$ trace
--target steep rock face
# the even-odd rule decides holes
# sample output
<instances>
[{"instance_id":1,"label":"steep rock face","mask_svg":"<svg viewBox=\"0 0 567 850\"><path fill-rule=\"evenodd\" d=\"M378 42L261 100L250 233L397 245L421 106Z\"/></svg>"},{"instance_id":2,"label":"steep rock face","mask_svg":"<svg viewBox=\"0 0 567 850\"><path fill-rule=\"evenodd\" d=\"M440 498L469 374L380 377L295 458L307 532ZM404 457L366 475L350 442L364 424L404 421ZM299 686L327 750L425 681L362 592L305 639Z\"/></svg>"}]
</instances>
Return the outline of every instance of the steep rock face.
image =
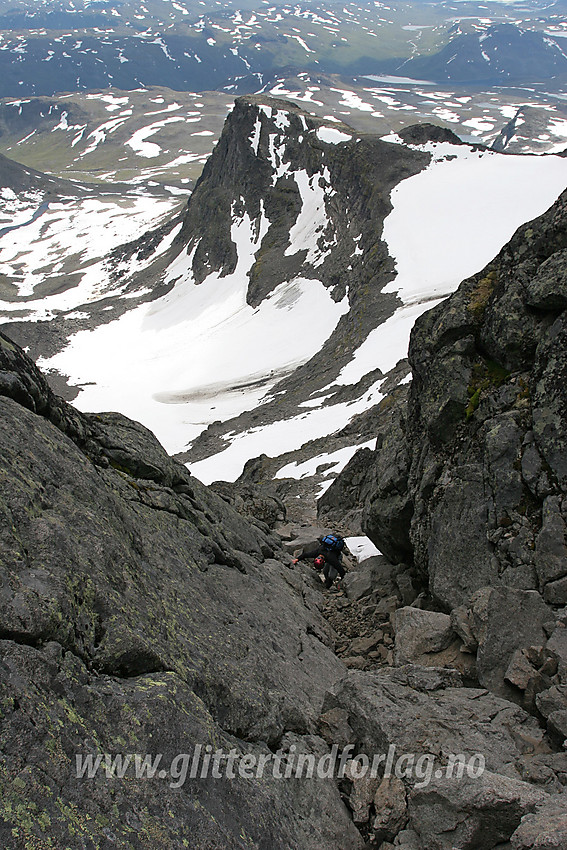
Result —
<instances>
[{"instance_id":1,"label":"steep rock face","mask_svg":"<svg viewBox=\"0 0 567 850\"><path fill-rule=\"evenodd\" d=\"M366 501L363 525L378 547L396 561L412 560L428 579L433 597L447 610L468 602L474 592L487 585L502 584L522 590L539 590L548 603L567 603L563 586L567 572L563 501L566 493L565 442L565 320L563 305L567 211L567 196L565 192L547 213L519 229L493 262L477 275L463 282L456 293L417 320L412 333L409 353L413 376L407 408L390 418L390 427L379 441L370 477L374 488Z\"/></svg>"},{"instance_id":2,"label":"steep rock face","mask_svg":"<svg viewBox=\"0 0 567 850\"><path fill-rule=\"evenodd\" d=\"M358 133L344 124L325 122L289 102L259 95L238 98L190 200L179 239L188 258L193 279L210 287L234 271L247 249L235 234L235 224L245 221L252 251L246 291L246 303L256 309L273 298L279 309L292 308L303 287L312 286L315 294L322 283L342 312L332 332L305 362L298 359L302 346L290 335L284 366L266 379L270 382L278 380L274 396L250 415L249 411L227 422L212 423L179 458L194 462L209 456L225 444L224 435L281 420L283 405L287 415L303 412L300 405L317 391L329 386L372 330L392 315L400 303L396 295L382 291L395 276L394 263L382 238L384 219L392 209L390 194L399 182L422 171L432 160L429 153L383 142L376 136ZM313 331L326 325L313 306ZM289 282L294 288L282 294L276 288ZM302 325L302 337L311 332Z\"/></svg>"},{"instance_id":3,"label":"steep rock face","mask_svg":"<svg viewBox=\"0 0 567 850\"><path fill-rule=\"evenodd\" d=\"M409 478L414 510L411 534L416 561L429 575L433 594L450 607L465 601L468 587L471 592L486 584L504 584L524 590L539 589L549 602L565 602L555 583L566 573L567 561L560 568L549 550L564 540L562 505L566 484L563 466L566 421L560 414L565 404L565 346L561 344L565 318L559 303L542 294L542 286L561 291L564 266L562 259L567 241L567 197L564 193L548 213L521 228L493 262L476 276L464 282L454 296L416 322L409 349L414 378L410 392L408 427L412 450ZM464 581L463 591L456 591L438 569L443 563Z\"/></svg>"},{"instance_id":4,"label":"steep rock face","mask_svg":"<svg viewBox=\"0 0 567 850\"><path fill-rule=\"evenodd\" d=\"M0 612L2 716L0 739L3 808L2 845L15 848L44 840L44 847L322 847L357 847L360 840L332 783L285 783L272 780L190 781L181 789L159 779L116 784L103 774L93 780L74 778L75 754L162 753L166 770L177 753L190 753L197 744L258 754L289 745L290 736L312 751L323 743L313 737L324 694L345 669L331 651L332 636L320 614L309 571L294 567L264 523L251 524L168 457L150 431L118 414L82 415L54 396L34 364L8 338L0 337L1 472L0 477ZM314 845L305 826L308 808L317 807L320 833Z\"/></svg>"},{"instance_id":5,"label":"steep rock face","mask_svg":"<svg viewBox=\"0 0 567 850\"><path fill-rule=\"evenodd\" d=\"M547 213L520 228L498 256L481 272L463 282L455 294L418 319L412 332L409 357L413 372L407 405L395 398L382 401L381 427L372 463L366 451L367 474L361 474L361 460L356 455L321 501L320 512L331 522L341 498L364 501L362 527L380 550L396 563L409 564L428 585L427 606L451 614L451 627L460 637L465 652L475 654L478 682L495 694L522 705L546 724L550 738L561 744L567 735L567 647L564 606L567 602L567 516L566 443L567 329L563 297L567 235L567 192L563 194Z\"/></svg>"},{"instance_id":6,"label":"steep rock face","mask_svg":"<svg viewBox=\"0 0 567 850\"><path fill-rule=\"evenodd\" d=\"M236 268L237 246L231 236L232 218L246 214L258 232L267 227L251 270L247 301L254 307L281 283L299 275L320 280L341 299L352 286L372 288L375 276L385 267L393 278L393 265L380 238L383 218L390 210L390 190L401 180L419 172L430 160L429 154L390 145L371 135L360 135L350 127L333 122L333 126L286 101L260 96L239 97L189 202L180 240L187 243L196 282L202 281L212 270L226 276ZM363 261L366 266L364 281L360 281Z\"/></svg>"},{"instance_id":7,"label":"steep rock face","mask_svg":"<svg viewBox=\"0 0 567 850\"><path fill-rule=\"evenodd\" d=\"M408 450L404 440L407 399L407 387L403 385L390 392L377 408L374 425L377 440L375 454L369 449L357 452L343 471L318 501L318 515L332 522L340 520L347 514L354 528L364 520L365 533L372 539L380 539L381 550L394 564L413 556L409 534L409 522L412 512L411 501L407 493ZM378 450L387 461L378 465L373 460ZM367 516L369 503L373 506L371 517Z\"/></svg>"}]
</instances>

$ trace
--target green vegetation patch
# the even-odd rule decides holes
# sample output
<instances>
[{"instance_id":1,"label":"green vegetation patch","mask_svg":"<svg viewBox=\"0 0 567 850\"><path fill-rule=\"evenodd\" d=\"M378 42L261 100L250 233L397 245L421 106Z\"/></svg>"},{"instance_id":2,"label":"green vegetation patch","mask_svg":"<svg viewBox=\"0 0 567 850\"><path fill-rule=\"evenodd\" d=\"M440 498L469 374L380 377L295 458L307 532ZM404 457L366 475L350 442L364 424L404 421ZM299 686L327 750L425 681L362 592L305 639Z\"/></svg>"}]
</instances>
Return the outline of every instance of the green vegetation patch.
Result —
<instances>
[{"instance_id":1,"label":"green vegetation patch","mask_svg":"<svg viewBox=\"0 0 567 850\"><path fill-rule=\"evenodd\" d=\"M511 372L506 369L496 362L487 358L482 358L473 366L471 382L468 387L468 396L469 400L465 412L466 420L469 420L479 405L482 394L488 390L499 387L509 379Z\"/></svg>"},{"instance_id":2,"label":"green vegetation patch","mask_svg":"<svg viewBox=\"0 0 567 850\"><path fill-rule=\"evenodd\" d=\"M493 270L484 277L480 279L475 287L469 294L468 309L473 313L475 320L480 321L491 297L494 291L498 278L497 272Z\"/></svg>"}]
</instances>

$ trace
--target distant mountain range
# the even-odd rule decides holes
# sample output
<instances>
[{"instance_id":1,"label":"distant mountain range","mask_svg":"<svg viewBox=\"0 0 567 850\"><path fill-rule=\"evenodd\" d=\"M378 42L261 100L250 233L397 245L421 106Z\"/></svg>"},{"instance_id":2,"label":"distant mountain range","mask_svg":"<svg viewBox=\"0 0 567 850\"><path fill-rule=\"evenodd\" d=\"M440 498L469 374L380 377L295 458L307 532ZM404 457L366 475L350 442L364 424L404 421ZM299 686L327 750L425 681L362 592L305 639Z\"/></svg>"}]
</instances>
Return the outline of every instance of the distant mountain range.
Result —
<instances>
[{"instance_id":1,"label":"distant mountain range","mask_svg":"<svg viewBox=\"0 0 567 850\"><path fill-rule=\"evenodd\" d=\"M491 27L484 32L464 33L457 36L436 55L424 57L417 57L404 64L403 69L410 76L420 76L439 82L498 84L547 81L553 83L567 80L567 38L554 38L541 32L525 31L511 24L502 24Z\"/></svg>"},{"instance_id":2,"label":"distant mountain range","mask_svg":"<svg viewBox=\"0 0 567 850\"><path fill-rule=\"evenodd\" d=\"M288 69L340 74L400 73L439 82L518 84L526 81L559 83L567 79L567 59L562 46L567 32L557 6L545 8L498 4L468 5L464 29L449 3L375 7L374 3L343 7L329 2L315 6L261 5L243 11L229 3L215 9L190 0L181 3L129 0L120 3L58 2L48 3L20 0L15 4L0 1L0 97L47 95L111 87L127 90L148 86L164 86L181 91L227 90L236 93L258 92L275 73Z\"/></svg>"}]
</instances>

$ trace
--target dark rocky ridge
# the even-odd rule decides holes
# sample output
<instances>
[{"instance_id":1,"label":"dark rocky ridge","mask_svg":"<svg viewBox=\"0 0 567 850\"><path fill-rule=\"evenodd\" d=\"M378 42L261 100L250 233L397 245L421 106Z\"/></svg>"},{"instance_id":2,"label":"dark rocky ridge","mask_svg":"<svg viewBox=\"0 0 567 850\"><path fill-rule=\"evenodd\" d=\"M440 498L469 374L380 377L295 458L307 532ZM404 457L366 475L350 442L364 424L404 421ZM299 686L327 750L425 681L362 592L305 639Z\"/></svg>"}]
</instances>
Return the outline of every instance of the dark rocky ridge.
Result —
<instances>
[{"instance_id":1,"label":"dark rocky ridge","mask_svg":"<svg viewBox=\"0 0 567 850\"><path fill-rule=\"evenodd\" d=\"M565 296L567 229L567 191L547 213L520 228L500 253L483 271L463 282L456 293L417 320L412 332L409 356L413 374L407 405L402 399L380 433L376 453L355 458L320 501L320 514L331 523L342 503L364 502L362 528L393 562L410 564L428 584L431 607L450 613L453 626L476 658L480 684L534 712L561 741L567 730L559 727L560 718L567 718L564 625L553 628L567 601L566 470L566 341Z\"/></svg>"},{"instance_id":2,"label":"dark rocky ridge","mask_svg":"<svg viewBox=\"0 0 567 850\"><path fill-rule=\"evenodd\" d=\"M319 353L276 384L272 393L285 393L286 415L295 415L298 404L323 387L328 387L372 328L386 320L400 304L396 296L381 291L395 275L394 264L381 237L384 219L391 210L390 195L395 184L428 166L430 154L381 141L377 136L359 133L343 124L331 125L352 138L337 145L318 140L316 129L330 125L287 101L257 95L238 98L217 145L191 197L180 239L189 254L195 248L192 264L197 281L214 270L226 275L235 269L236 249L230 234L233 214L247 212L253 222L259 222L262 208L272 223L260 246L250 274L247 301L255 307L281 283L298 276L323 282L337 302L348 294L350 308ZM290 233L301 207L301 197L292 174L303 169L310 177L319 175L320 184L331 189L324 202L329 224L318 243L330 249L324 261L317 265L307 261L305 250L286 257ZM282 419L282 401L280 396L253 412L226 423L214 423L179 459L195 461L219 450L223 434ZM289 174L276 178L270 151L279 144L283 147L282 163L289 163ZM250 143L258 120L261 124L257 156ZM278 123L278 112L289 122L284 131Z\"/></svg>"},{"instance_id":3,"label":"dark rocky ridge","mask_svg":"<svg viewBox=\"0 0 567 850\"><path fill-rule=\"evenodd\" d=\"M257 95L237 99L213 153L206 165L190 200L179 240L191 248L196 245L192 266L197 283L213 270L226 275L235 269L237 249L229 234L233 216L247 212L253 222L257 222L263 209L271 225L263 240L251 271L247 299L255 307L280 283L291 279L300 273L320 280L342 298L346 288L360 287L360 267L370 256L373 261L365 276L366 285L373 286L373 277L387 257L380 239L383 219L391 208L389 200L391 189L401 180L418 172L430 162L430 155L382 142L375 136L362 135L345 125L334 122L331 127L346 134L351 138L339 144L330 144L317 139L316 130L330 125L288 101ZM285 255L290 231L301 208L301 196L293 174L305 170L310 178L317 174L321 185L328 170L327 182L334 191L324 202L330 225L317 239L321 246L331 246L330 255L318 266L305 262L305 254ZM289 164L288 172L278 177L274 167L276 145L282 147L280 164ZM260 125L257 152L253 150L251 142L258 121ZM360 238L361 259L351 256Z\"/></svg>"},{"instance_id":4,"label":"dark rocky ridge","mask_svg":"<svg viewBox=\"0 0 567 850\"><path fill-rule=\"evenodd\" d=\"M278 540L262 523L250 524L167 455L149 431L117 414L84 416L54 396L33 363L5 337L0 337L1 474L0 611L2 714L0 736L3 800L1 835L3 847L39 846L52 847L184 847L188 835L191 847L285 847L358 846L358 836L332 783L208 782L177 792L164 783L81 781L72 778L75 752L163 752L165 760L199 743L259 753L278 747L286 735L306 736L304 748L318 745L311 741L325 692L343 671L332 651L332 635L320 613L309 570L292 567ZM313 805L320 809L319 835L313 845L305 815Z\"/></svg>"},{"instance_id":5,"label":"dark rocky ridge","mask_svg":"<svg viewBox=\"0 0 567 850\"><path fill-rule=\"evenodd\" d=\"M465 143L453 132L450 129L429 123L422 123L414 125L408 126L400 130L398 134L403 141L407 144L414 145L421 145L430 142L438 143L443 142L447 142L455 145L461 145Z\"/></svg>"}]
</instances>

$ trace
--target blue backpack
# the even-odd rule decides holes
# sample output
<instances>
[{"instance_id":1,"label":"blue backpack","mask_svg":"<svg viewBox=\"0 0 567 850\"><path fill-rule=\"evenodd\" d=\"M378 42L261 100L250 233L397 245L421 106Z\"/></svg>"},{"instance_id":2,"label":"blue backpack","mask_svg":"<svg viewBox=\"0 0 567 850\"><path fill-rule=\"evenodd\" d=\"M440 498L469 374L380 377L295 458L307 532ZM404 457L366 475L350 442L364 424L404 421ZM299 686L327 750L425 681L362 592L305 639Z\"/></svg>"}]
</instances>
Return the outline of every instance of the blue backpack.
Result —
<instances>
[{"instance_id":1,"label":"blue backpack","mask_svg":"<svg viewBox=\"0 0 567 850\"><path fill-rule=\"evenodd\" d=\"M345 547L345 542L343 538L337 535L326 535L321 538L322 545L329 549L337 551L341 551Z\"/></svg>"}]
</instances>

